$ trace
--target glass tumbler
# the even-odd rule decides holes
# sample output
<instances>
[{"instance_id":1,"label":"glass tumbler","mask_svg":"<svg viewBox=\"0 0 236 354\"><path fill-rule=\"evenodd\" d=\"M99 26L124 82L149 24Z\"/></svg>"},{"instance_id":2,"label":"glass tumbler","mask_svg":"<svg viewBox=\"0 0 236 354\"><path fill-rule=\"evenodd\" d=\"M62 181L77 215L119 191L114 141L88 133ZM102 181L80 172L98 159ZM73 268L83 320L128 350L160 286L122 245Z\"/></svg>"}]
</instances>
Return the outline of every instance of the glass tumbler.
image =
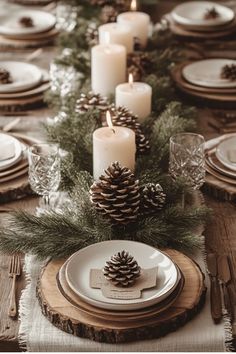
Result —
<instances>
[{"instance_id":1,"label":"glass tumbler","mask_svg":"<svg viewBox=\"0 0 236 354\"><path fill-rule=\"evenodd\" d=\"M60 160L59 149L58 145L54 144L46 144L35 144L30 147L28 151L29 171L29 182L33 191L35 192L43 198L43 204L44 208L48 208L50 204L50 194L57 191L60 183Z\"/></svg>"},{"instance_id":2,"label":"glass tumbler","mask_svg":"<svg viewBox=\"0 0 236 354\"><path fill-rule=\"evenodd\" d=\"M169 168L169 172L171 176L174 180L179 177L183 177L188 185L194 190L198 189L203 185L205 177L205 166L204 143L204 138L202 135L191 133L180 133L175 135L170 138L170 153Z\"/></svg>"}]
</instances>

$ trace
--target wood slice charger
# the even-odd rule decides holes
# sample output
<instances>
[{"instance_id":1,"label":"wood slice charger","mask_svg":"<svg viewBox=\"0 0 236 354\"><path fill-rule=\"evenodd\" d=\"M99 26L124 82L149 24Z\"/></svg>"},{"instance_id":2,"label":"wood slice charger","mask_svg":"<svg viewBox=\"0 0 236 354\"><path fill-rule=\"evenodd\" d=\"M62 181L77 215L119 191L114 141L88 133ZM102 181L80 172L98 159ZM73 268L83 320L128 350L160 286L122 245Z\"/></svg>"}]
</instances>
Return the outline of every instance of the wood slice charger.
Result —
<instances>
[{"instance_id":1,"label":"wood slice charger","mask_svg":"<svg viewBox=\"0 0 236 354\"><path fill-rule=\"evenodd\" d=\"M79 337L88 338L95 341L110 343L118 343L149 339L158 338L178 329L194 317L199 312L203 305L205 300L206 288L204 284L204 275L196 263L180 252L173 250L165 250L165 253L173 259L183 274L185 279L182 291L175 302L167 309L151 318L144 319L138 315L137 320L113 321L111 316L106 319L90 315L71 304L62 294L58 287L57 277L59 270L66 260L51 260L43 269L37 287L37 296L43 313L54 326L66 332ZM146 311L150 311L149 307Z\"/></svg>"}]
</instances>

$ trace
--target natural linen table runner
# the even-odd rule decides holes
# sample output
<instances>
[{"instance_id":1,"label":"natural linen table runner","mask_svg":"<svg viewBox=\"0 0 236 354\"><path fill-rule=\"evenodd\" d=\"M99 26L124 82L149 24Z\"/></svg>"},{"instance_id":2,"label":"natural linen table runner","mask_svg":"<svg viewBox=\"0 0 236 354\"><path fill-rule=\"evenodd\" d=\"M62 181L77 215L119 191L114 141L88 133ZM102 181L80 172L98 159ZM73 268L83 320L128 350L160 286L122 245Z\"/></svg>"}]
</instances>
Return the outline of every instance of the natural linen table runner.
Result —
<instances>
[{"instance_id":1,"label":"natural linen table runner","mask_svg":"<svg viewBox=\"0 0 236 354\"><path fill-rule=\"evenodd\" d=\"M26 256L25 269L27 273L28 283L26 288L23 292L21 296L19 313L21 321L19 335L20 345L28 351L37 352L87 352L91 351L104 352L122 351L149 352L155 351L168 352L202 352L216 351L220 352L229 350L229 343L232 338L229 323L226 318L221 324L215 325L212 320L210 310L210 302L209 298L210 290L208 276L206 276L206 284L208 288L205 307L192 320L178 330L158 339L137 341L135 342L120 344L108 344L95 342L91 340L75 337L60 330L55 327L42 315L41 310L36 297L36 286L40 270L42 264L36 261L33 256ZM199 253L195 259L206 275L206 270L202 254Z\"/></svg>"}]
</instances>

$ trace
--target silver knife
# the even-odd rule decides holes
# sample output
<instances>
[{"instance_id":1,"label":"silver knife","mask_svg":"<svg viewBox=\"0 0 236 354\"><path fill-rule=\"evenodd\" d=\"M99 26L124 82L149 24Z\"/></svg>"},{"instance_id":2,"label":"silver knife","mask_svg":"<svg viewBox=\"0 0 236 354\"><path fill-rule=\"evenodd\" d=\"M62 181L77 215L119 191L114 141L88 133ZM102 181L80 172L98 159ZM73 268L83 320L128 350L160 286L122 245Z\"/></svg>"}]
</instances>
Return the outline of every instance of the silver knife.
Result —
<instances>
[{"instance_id":1,"label":"silver knife","mask_svg":"<svg viewBox=\"0 0 236 354\"><path fill-rule=\"evenodd\" d=\"M233 318L233 313L231 304L230 299L228 286L231 280L231 275L229 267L228 259L227 255L220 255L222 256L218 256L217 262L218 268L218 277L221 283L223 292L224 301L225 309L227 310L228 314L231 319Z\"/></svg>"},{"instance_id":2,"label":"silver knife","mask_svg":"<svg viewBox=\"0 0 236 354\"><path fill-rule=\"evenodd\" d=\"M213 319L215 323L219 323L221 321L222 315L222 310L221 295L219 283L217 277L217 262L215 253L211 253L207 255L207 260L208 272L210 277L211 285L210 294L211 310L211 314Z\"/></svg>"}]
</instances>

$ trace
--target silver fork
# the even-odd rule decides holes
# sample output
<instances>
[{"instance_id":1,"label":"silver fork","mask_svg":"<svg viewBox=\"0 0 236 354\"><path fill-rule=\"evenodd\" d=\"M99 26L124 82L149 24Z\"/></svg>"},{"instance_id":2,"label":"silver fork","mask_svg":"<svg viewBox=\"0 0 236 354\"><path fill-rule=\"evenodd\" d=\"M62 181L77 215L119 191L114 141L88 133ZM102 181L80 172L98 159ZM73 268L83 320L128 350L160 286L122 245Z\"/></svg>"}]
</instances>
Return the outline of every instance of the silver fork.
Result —
<instances>
[{"instance_id":1,"label":"silver fork","mask_svg":"<svg viewBox=\"0 0 236 354\"><path fill-rule=\"evenodd\" d=\"M15 317L17 313L16 300L16 278L21 275L21 263L19 254L15 253L11 256L9 267L9 277L13 278L12 279L12 286L10 296L10 304L8 314L11 317Z\"/></svg>"}]
</instances>

